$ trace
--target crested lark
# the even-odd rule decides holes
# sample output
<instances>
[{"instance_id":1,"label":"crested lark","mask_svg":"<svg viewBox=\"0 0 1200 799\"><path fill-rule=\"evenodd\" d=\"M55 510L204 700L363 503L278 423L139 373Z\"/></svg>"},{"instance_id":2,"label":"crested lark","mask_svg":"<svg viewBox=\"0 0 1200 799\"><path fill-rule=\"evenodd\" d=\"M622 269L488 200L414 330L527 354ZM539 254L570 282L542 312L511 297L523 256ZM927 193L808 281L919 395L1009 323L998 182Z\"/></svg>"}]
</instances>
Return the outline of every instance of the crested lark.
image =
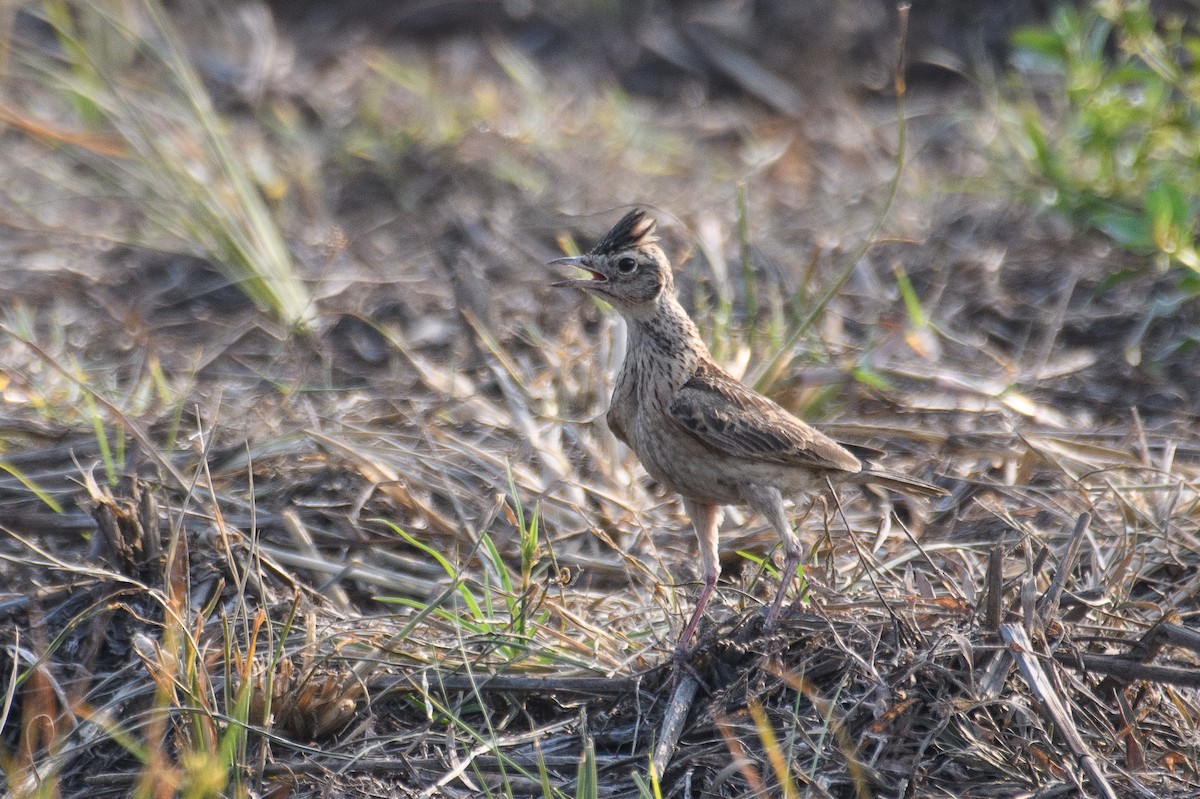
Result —
<instances>
[{"instance_id":1,"label":"crested lark","mask_svg":"<svg viewBox=\"0 0 1200 799\"><path fill-rule=\"evenodd\" d=\"M654 237L655 219L636 209L621 219L587 255L557 259L551 264L569 264L589 271L590 277L556 282L554 286L584 289L611 304L628 323L628 346L607 414L607 423L616 437L632 449L652 477L681 496L699 541L703 583L694 611L676 647L676 658L683 656L719 578L718 533L722 505L746 505L762 514L780 535L786 555L779 592L766 618L773 624L789 584L803 556L800 542L785 514L783 494L805 494L821 490L829 481L877 484L909 494L935 496L947 493L938 487L900 474L866 468L855 454L728 375L713 360L691 319L675 297L671 265Z\"/></svg>"}]
</instances>

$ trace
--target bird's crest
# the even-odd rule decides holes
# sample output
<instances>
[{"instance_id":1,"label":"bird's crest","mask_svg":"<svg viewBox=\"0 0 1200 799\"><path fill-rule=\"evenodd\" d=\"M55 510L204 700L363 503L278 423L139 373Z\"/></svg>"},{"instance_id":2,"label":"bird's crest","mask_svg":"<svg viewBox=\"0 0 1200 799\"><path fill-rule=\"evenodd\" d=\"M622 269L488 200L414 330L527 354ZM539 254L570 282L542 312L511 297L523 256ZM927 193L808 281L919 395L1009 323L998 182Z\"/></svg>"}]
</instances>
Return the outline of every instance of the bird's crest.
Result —
<instances>
[{"instance_id":1,"label":"bird's crest","mask_svg":"<svg viewBox=\"0 0 1200 799\"><path fill-rule=\"evenodd\" d=\"M590 252L594 255L606 255L658 241L657 236L653 235L656 227L656 221L640 209L634 209L620 220Z\"/></svg>"}]
</instances>

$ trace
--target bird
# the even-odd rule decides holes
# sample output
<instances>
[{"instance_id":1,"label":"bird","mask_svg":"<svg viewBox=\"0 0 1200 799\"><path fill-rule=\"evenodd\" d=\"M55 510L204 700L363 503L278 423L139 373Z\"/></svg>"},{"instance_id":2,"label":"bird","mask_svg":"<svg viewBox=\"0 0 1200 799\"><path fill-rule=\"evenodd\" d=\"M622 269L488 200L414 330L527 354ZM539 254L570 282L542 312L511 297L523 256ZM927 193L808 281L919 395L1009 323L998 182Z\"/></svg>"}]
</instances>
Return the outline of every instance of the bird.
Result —
<instances>
[{"instance_id":1,"label":"bird","mask_svg":"<svg viewBox=\"0 0 1200 799\"><path fill-rule=\"evenodd\" d=\"M716 364L693 321L676 297L672 267L656 236L657 220L638 207L629 212L586 254L555 259L549 264L579 267L589 274L552 283L553 287L581 290L605 301L625 320L628 332L625 357L617 374L606 420L611 433L634 452L650 477L679 495L697 537L703 582L692 614L675 648L675 658L683 660L721 573L718 552L722 506L747 506L762 515L780 536L785 554L779 591L766 617L768 630L774 624L787 589L802 560L801 543L786 514L784 496L809 495L839 483L874 484L914 496L945 496L946 490L920 479L866 465L858 454L879 452L840 444L739 381Z\"/></svg>"}]
</instances>

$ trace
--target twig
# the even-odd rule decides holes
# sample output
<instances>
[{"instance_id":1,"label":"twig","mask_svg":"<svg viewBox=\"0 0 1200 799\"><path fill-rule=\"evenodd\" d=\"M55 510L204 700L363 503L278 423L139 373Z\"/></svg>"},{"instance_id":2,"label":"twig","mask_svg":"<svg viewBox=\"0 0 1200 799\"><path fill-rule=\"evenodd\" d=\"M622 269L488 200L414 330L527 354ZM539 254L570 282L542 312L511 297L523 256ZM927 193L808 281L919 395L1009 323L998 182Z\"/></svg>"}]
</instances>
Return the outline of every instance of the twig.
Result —
<instances>
[{"instance_id":1,"label":"twig","mask_svg":"<svg viewBox=\"0 0 1200 799\"><path fill-rule=\"evenodd\" d=\"M1200 631L1184 626L1178 623L1180 617L1178 611L1171 610L1155 625L1160 629L1162 637L1167 641L1175 645L1189 650L1200 655Z\"/></svg>"},{"instance_id":2,"label":"twig","mask_svg":"<svg viewBox=\"0 0 1200 799\"><path fill-rule=\"evenodd\" d=\"M1139 680L1148 682L1168 684L1187 687L1200 688L1200 671L1193 667L1181 667L1148 665L1137 659L1118 655L1082 654L1061 652L1054 655L1055 660L1065 667L1078 671L1105 674L1116 680L1130 682Z\"/></svg>"},{"instance_id":3,"label":"twig","mask_svg":"<svg viewBox=\"0 0 1200 799\"><path fill-rule=\"evenodd\" d=\"M459 674L444 674L437 678L438 686L447 691L464 690L524 694L535 694L543 696L608 697L626 695L636 687L636 678L585 677L525 677L502 675L486 676ZM372 680L369 688L372 695L377 696L395 689L407 692L413 684L407 676L385 675Z\"/></svg>"},{"instance_id":4,"label":"twig","mask_svg":"<svg viewBox=\"0 0 1200 799\"><path fill-rule=\"evenodd\" d=\"M993 633L997 631L1002 620L1003 608L1003 567L1004 547L998 545L990 550L986 578L986 591L985 628Z\"/></svg>"},{"instance_id":5,"label":"twig","mask_svg":"<svg viewBox=\"0 0 1200 799\"><path fill-rule=\"evenodd\" d=\"M1128 658L1130 663L1149 664L1156 659L1168 643L1168 639L1165 627L1168 623L1177 622L1180 618L1179 612L1174 609L1170 609L1153 625L1145 632L1133 646ZM1121 678L1111 674L1097 687L1105 691L1116 691L1128 684L1131 680Z\"/></svg>"},{"instance_id":6,"label":"twig","mask_svg":"<svg viewBox=\"0 0 1200 799\"><path fill-rule=\"evenodd\" d=\"M699 686L697 679L689 674L684 674L671 699L660 728L659 738L655 746L652 758L652 763L659 778L663 775L681 735L689 711Z\"/></svg>"}]
</instances>

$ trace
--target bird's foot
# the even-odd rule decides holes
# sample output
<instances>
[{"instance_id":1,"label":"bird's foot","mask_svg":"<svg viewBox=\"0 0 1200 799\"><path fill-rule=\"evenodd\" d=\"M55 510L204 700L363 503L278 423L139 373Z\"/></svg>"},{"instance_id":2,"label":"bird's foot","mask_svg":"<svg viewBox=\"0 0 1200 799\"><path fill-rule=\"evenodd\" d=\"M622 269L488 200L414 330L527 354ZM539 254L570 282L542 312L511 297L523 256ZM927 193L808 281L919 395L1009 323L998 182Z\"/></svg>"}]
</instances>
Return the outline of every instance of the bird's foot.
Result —
<instances>
[{"instance_id":1,"label":"bird's foot","mask_svg":"<svg viewBox=\"0 0 1200 799\"><path fill-rule=\"evenodd\" d=\"M781 594L772 604L762 618L761 635L771 635L778 632L784 620L794 613L799 602L794 601L789 603L785 603Z\"/></svg>"},{"instance_id":2,"label":"bird's foot","mask_svg":"<svg viewBox=\"0 0 1200 799\"><path fill-rule=\"evenodd\" d=\"M766 614L763 622L762 633L765 635L770 635L776 632L782 616L787 614L781 613L786 595L786 586L781 586L779 591L769 608Z\"/></svg>"},{"instance_id":3,"label":"bird's foot","mask_svg":"<svg viewBox=\"0 0 1200 799\"><path fill-rule=\"evenodd\" d=\"M787 595L788 589L800 567L800 561L799 554L787 556L781 574L781 582L777 593L767 613L763 629L763 634L770 634L774 633L781 614L781 610Z\"/></svg>"}]
</instances>

